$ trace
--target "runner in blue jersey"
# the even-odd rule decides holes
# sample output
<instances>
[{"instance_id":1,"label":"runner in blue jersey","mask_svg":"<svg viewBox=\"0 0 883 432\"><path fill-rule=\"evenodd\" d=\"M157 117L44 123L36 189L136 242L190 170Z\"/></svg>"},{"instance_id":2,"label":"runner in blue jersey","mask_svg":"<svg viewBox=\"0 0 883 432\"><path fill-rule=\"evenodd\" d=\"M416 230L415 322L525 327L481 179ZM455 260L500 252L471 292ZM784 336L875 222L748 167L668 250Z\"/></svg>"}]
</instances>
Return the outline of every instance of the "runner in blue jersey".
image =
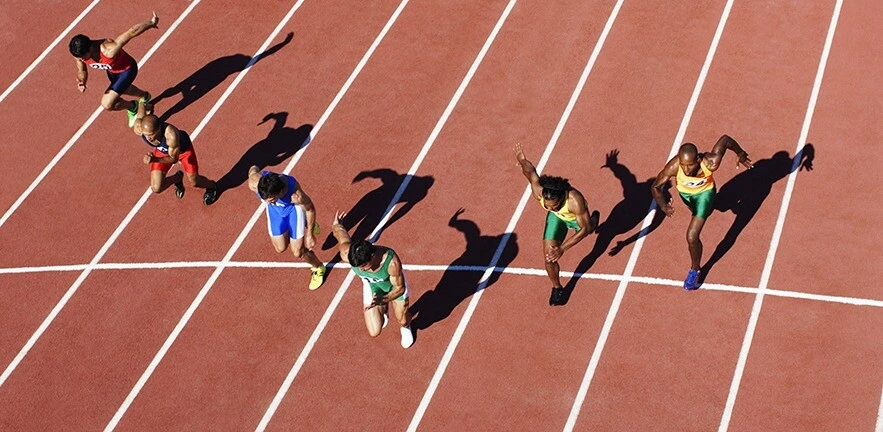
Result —
<instances>
[{"instance_id":1,"label":"runner in blue jersey","mask_svg":"<svg viewBox=\"0 0 883 432\"><path fill-rule=\"evenodd\" d=\"M319 229L316 219L315 208L311 200L294 177L284 174L279 174L268 171L261 171L259 167L253 166L249 169L248 185L267 206L267 217L268 229L272 244L278 253L284 252L290 245L294 256L310 264L312 272L309 290L315 290L324 283L326 268L313 251Z\"/></svg>"}]
</instances>

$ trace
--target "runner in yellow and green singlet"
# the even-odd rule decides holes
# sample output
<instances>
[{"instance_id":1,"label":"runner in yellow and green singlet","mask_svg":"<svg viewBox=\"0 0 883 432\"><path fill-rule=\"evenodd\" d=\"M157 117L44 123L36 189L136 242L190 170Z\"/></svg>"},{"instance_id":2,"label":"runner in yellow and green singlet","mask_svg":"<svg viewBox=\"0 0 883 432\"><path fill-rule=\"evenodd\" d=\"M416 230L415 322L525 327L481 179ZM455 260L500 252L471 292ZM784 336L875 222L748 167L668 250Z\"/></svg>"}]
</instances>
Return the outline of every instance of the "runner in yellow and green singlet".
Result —
<instances>
[{"instance_id":1,"label":"runner in yellow and green singlet","mask_svg":"<svg viewBox=\"0 0 883 432\"><path fill-rule=\"evenodd\" d=\"M700 154L694 144L686 143L681 146L677 155L670 160L658 175L651 189L652 194L659 208L670 217L675 213L670 201L665 203L662 189L672 178L676 178L676 187L682 200L691 211L692 217L687 233L687 239L691 260L691 266L684 284L685 290L694 290L699 287L702 244L699 237L705 221L712 212L716 189L712 173L717 170L727 149L734 151L738 158L736 168L742 165L750 169L752 164L747 154L736 141L726 135L722 135L710 152Z\"/></svg>"},{"instance_id":2,"label":"runner in yellow and green singlet","mask_svg":"<svg viewBox=\"0 0 883 432\"><path fill-rule=\"evenodd\" d=\"M549 301L550 306L558 306L566 304L568 296L559 279L560 267L558 261L561 255L597 229L600 215L598 211L589 212L585 199L581 193L572 187L567 179L546 175L540 176L531 162L526 159L522 144L517 144L514 149L517 162L530 185L533 195L547 212L544 234L545 269L553 285ZM568 230L575 230L574 234L567 239Z\"/></svg>"}]
</instances>

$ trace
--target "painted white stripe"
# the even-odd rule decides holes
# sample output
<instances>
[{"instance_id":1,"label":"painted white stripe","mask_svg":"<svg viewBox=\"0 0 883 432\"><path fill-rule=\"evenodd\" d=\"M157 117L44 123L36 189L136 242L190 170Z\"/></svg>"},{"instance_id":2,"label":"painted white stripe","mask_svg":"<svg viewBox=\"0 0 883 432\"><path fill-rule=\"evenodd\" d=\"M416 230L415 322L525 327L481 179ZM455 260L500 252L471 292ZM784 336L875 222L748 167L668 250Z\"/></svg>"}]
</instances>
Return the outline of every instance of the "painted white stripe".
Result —
<instances>
[{"instance_id":1,"label":"painted white stripe","mask_svg":"<svg viewBox=\"0 0 883 432\"><path fill-rule=\"evenodd\" d=\"M799 138L797 143L792 171L788 178L786 189L783 198L759 285L759 289L754 302L727 399L719 426L719 432L726 432L730 422L736 399L762 306L778 245L797 175L800 161L800 154L806 142L814 111L824 74L825 68L832 44L842 5L842 0L837 0L834 9L826 38Z\"/></svg>"},{"instance_id":2,"label":"painted white stripe","mask_svg":"<svg viewBox=\"0 0 883 432\"><path fill-rule=\"evenodd\" d=\"M573 430L579 415L608 337L634 270L639 255L646 237L641 237L636 243L632 251L621 281L617 289L592 355L590 361L564 428L568 432ZM734 0L728 0L723 11L689 102L677 134L671 148L668 159L674 156L683 140L697 102L725 27ZM656 210L656 204L653 202L648 213L643 222L641 230L646 231L651 224Z\"/></svg>"},{"instance_id":3,"label":"painted white stripe","mask_svg":"<svg viewBox=\"0 0 883 432\"><path fill-rule=\"evenodd\" d=\"M457 104L510 13L517 0L510 0L458 88L424 145L421 151L409 170L408 175L396 192L380 221L371 234L369 240L375 241L381 229L391 216L392 211L409 184L411 178L417 171ZM350 271L334 298L286 377L268 409L256 429L263 432L283 399L312 349L340 302L344 293L351 284L355 275ZM399 7L404 7L405 2Z\"/></svg>"},{"instance_id":4,"label":"painted white stripe","mask_svg":"<svg viewBox=\"0 0 883 432\"><path fill-rule=\"evenodd\" d=\"M531 194L529 184L525 189L516 209L508 224L503 237L495 252L489 268L481 278L474 294L471 298L463 315L428 386L408 427L409 432L416 431L447 368L454 354L483 293L491 274L507 245L513 231L524 210ZM554 131L536 167L537 173L542 172L565 126L576 103L579 98L621 7L623 0L619 0L613 8L594 48L574 89Z\"/></svg>"},{"instance_id":5,"label":"painted white stripe","mask_svg":"<svg viewBox=\"0 0 883 432\"><path fill-rule=\"evenodd\" d=\"M61 159L79 139L105 109L99 106L87 120L69 140L37 177L4 214L0 219L0 227L2 227L5 223L20 206L24 201ZM165 41L174 31L178 26L202 0L193 0L192 2L177 19L166 31L142 58L138 63L139 70L153 54ZM0 378L0 387L4 381Z\"/></svg>"},{"instance_id":6,"label":"painted white stripe","mask_svg":"<svg viewBox=\"0 0 883 432\"><path fill-rule=\"evenodd\" d=\"M0 274L22 274L29 273L83 271L87 269L94 271L161 269L213 268L222 266L226 268L310 268L309 264L300 262L228 261L195 261L189 262L112 263L82 264L75 265L13 268L0 269ZM429 272L433 271L484 272L491 270L496 273L546 277L545 270L513 267L453 266L442 264L404 264L403 268L408 271L418 271ZM800 299L860 306L883 307L883 300L837 296L772 289L767 288L765 295L778 297ZM588 273L575 273L561 270L562 277L577 277L583 279L613 281L617 282L625 280L632 284L658 285L678 287L682 287L683 281L654 277L638 276L626 277L620 274ZM754 294L758 294L759 288L705 282L702 286L702 290L707 290ZM348 263L327 264L331 268L349 269Z\"/></svg>"},{"instance_id":7,"label":"painted white stripe","mask_svg":"<svg viewBox=\"0 0 883 432\"><path fill-rule=\"evenodd\" d=\"M883 432L883 389L881 389L881 395L879 407L878 406L877 420L875 428L875 432Z\"/></svg>"},{"instance_id":8,"label":"painted white stripe","mask_svg":"<svg viewBox=\"0 0 883 432\"><path fill-rule=\"evenodd\" d=\"M70 298L76 291L92 270L86 268L67 291L8 366L0 377L0 388L4 384L10 375L45 331ZM96 112L68 143L63 150L59 153L15 204L0 220L0 226L31 191L71 146L94 119L101 110L100 108ZM192 4L184 11L154 46L154 49L160 45L194 8L201 0L194 0ZM90 265L96 264L101 258L125 226L121 224L91 261ZM140 207L147 198L149 190L142 196L135 208L128 214L124 223L128 222L134 215L135 209ZM142 59L142 63L148 59L149 55Z\"/></svg>"},{"instance_id":9,"label":"painted white stripe","mask_svg":"<svg viewBox=\"0 0 883 432\"><path fill-rule=\"evenodd\" d=\"M114 430L125 413L167 352L204 298L208 293L209 289L214 283L223 270L223 261L229 261L239 244L245 238L241 235L237 242L224 258L220 266L216 267L209 279L188 308L160 349L155 355L151 362L141 376L105 428L105 432ZM257 51L248 64L237 76L195 129L192 135L193 140L197 137L229 96L250 70L250 66L254 63L254 59L264 52L287 24L298 9L303 4L304 0L299 0L292 7ZM254 225L263 207L263 203L255 212L249 223L249 228ZM150 188L144 193L149 194Z\"/></svg>"},{"instance_id":10,"label":"painted white stripe","mask_svg":"<svg viewBox=\"0 0 883 432\"><path fill-rule=\"evenodd\" d=\"M52 41L48 47L44 49L40 55L28 66L0 96L0 103L10 94L12 90L16 88L24 78L30 74L35 68L61 40L65 38L76 25L98 4L100 0L93 0L57 37L56 39Z\"/></svg>"}]
</instances>

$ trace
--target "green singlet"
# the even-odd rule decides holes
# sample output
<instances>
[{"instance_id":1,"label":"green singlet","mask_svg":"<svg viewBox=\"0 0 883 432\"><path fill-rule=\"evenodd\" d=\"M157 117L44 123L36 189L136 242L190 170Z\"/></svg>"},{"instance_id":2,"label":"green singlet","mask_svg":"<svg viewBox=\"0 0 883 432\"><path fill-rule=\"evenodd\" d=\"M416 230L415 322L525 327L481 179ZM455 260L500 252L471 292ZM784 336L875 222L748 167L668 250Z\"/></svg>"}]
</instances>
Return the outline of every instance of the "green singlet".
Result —
<instances>
[{"instance_id":1,"label":"green singlet","mask_svg":"<svg viewBox=\"0 0 883 432\"><path fill-rule=\"evenodd\" d=\"M394 289L390 279L389 266L395 254L394 249L387 248L386 258L376 272L369 272L362 270L357 267L350 267L355 274L368 283L370 289L374 296L386 295ZM395 301L403 301L405 294L395 299Z\"/></svg>"}]
</instances>

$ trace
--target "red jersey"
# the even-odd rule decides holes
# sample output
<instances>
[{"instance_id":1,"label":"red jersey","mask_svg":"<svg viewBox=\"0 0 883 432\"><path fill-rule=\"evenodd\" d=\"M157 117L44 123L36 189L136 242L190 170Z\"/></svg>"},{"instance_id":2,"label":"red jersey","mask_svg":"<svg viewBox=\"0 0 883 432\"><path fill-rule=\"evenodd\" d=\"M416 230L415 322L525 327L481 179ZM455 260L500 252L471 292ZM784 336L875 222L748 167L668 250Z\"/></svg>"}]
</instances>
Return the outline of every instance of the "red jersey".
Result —
<instances>
[{"instance_id":1,"label":"red jersey","mask_svg":"<svg viewBox=\"0 0 883 432\"><path fill-rule=\"evenodd\" d=\"M125 71L131 68L135 63L134 59L126 52L122 49L119 50L115 57L111 58L105 56L99 47L100 61L95 61L90 58L84 61L85 64L94 69L106 70L111 73L117 74Z\"/></svg>"}]
</instances>

